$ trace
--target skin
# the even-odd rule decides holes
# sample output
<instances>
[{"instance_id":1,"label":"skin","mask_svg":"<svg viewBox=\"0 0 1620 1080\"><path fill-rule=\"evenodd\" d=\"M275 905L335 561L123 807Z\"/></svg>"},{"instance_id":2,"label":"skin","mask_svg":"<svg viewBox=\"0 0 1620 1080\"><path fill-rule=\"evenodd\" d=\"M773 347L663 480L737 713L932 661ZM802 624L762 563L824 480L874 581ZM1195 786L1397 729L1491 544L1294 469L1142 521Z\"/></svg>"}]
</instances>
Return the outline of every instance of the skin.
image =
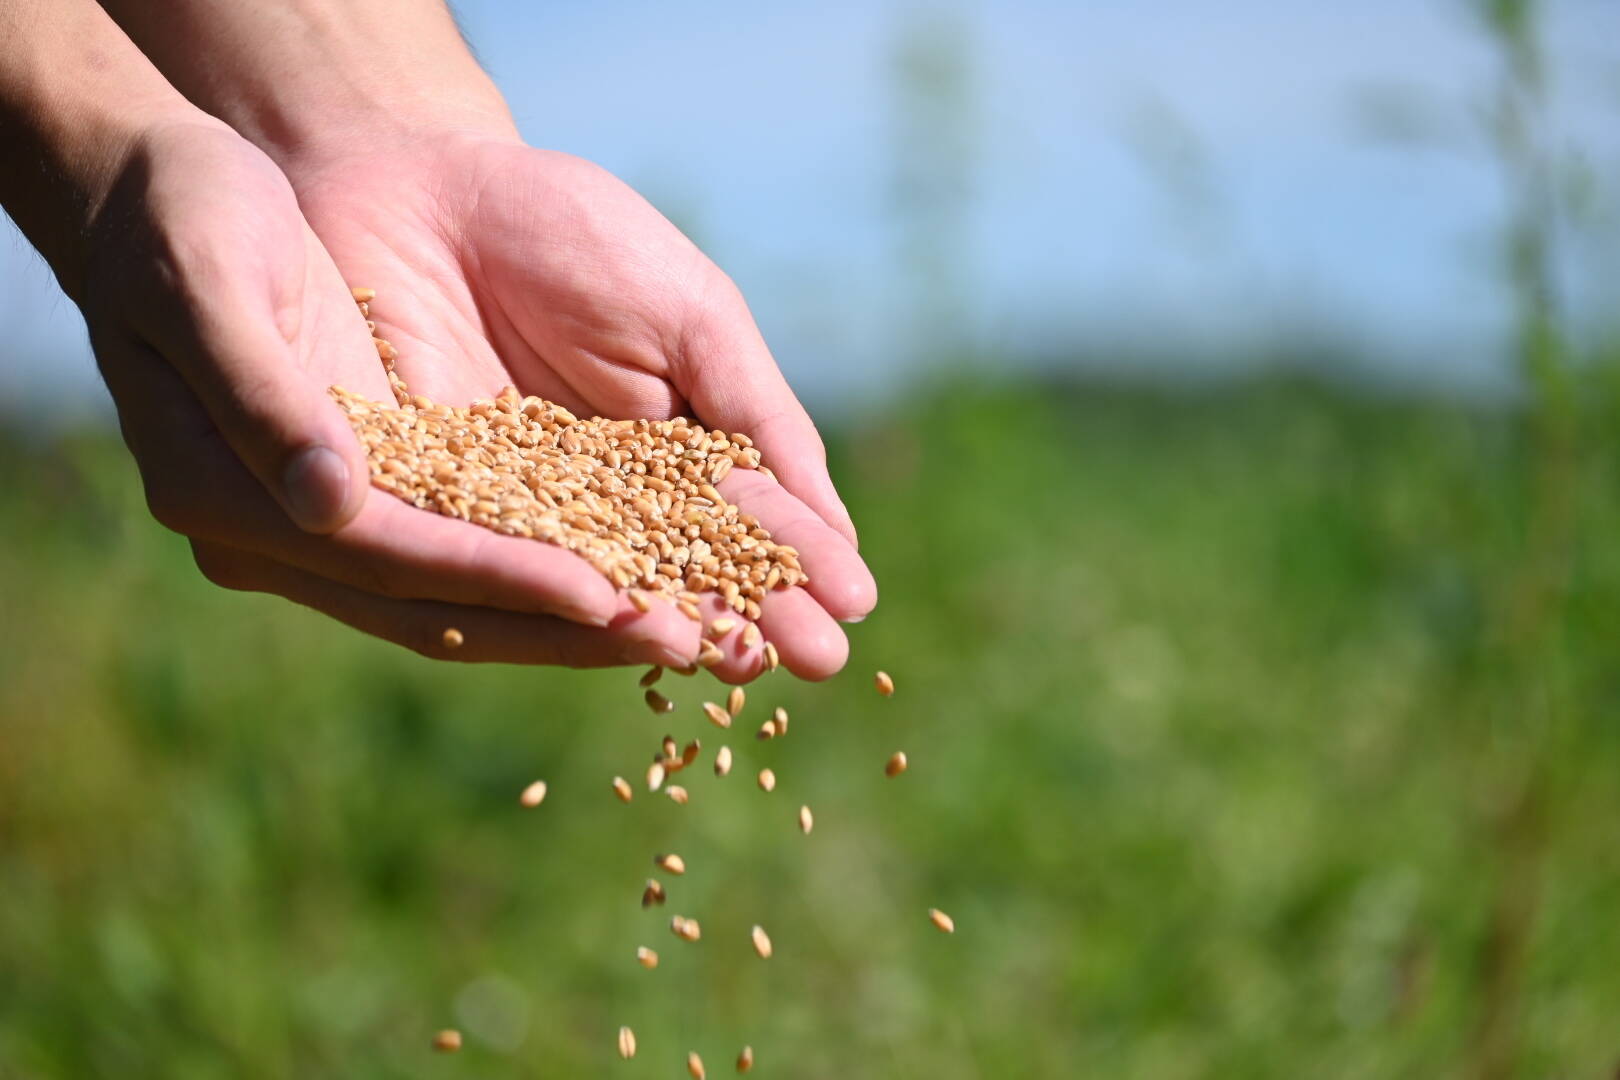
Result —
<instances>
[{"instance_id":1,"label":"skin","mask_svg":"<svg viewBox=\"0 0 1620 1080\"><path fill-rule=\"evenodd\" d=\"M414 390L454 404L492 396L508 382L586 415L665 417L680 414L752 436L781 481L735 469L722 490L800 552L812 585L771 595L760 625L795 674L822 679L848 658L840 621L862 618L877 600L813 425L781 377L736 287L650 205L608 173L577 158L526 146L438 0L299 0L276 6L181 0L162 6L108 2L123 31L80 1L0 0L0 20L39 62L5 62L0 92L8 133L30 158L70 175L69 192L13 176L0 195L80 305L156 517L191 540L201 571L223 587L275 593L432 656L582 666L623 663L686 664L697 652L699 627L661 604L641 615L585 562L564 551L418 511L368 486L363 454L324 390L333 383L388 401L386 383L346 284L379 290L371 315L402 354L397 368ZM724 639L719 675L738 682L759 672L760 650L742 647L740 626ZM440 635L453 624L467 643L449 652Z\"/></svg>"}]
</instances>

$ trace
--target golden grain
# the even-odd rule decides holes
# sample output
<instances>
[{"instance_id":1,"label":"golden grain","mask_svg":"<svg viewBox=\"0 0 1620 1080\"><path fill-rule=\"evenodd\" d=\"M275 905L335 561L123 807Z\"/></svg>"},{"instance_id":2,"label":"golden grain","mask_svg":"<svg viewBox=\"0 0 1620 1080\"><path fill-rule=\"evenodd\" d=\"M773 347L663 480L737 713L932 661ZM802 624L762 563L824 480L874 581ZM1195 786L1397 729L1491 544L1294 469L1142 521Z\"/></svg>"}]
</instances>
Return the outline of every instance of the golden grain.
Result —
<instances>
[{"instance_id":1,"label":"golden grain","mask_svg":"<svg viewBox=\"0 0 1620 1080\"><path fill-rule=\"evenodd\" d=\"M812 832L814 825L813 815L810 809L806 804L800 807L798 815L798 821L802 832L807 835Z\"/></svg>"},{"instance_id":2,"label":"golden grain","mask_svg":"<svg viewBox=\"0 0 1620 1080\"><path fill-rule=\"evenodd\" d=\"M718 704L711 702L704 702L702 708L708 719L716 726L725 729L731 727L732 719L729 713Z\"/></svg>"},{"instance_id":3,"label":"golden grain","mask_svg":"<svg viewBox=\"0 0 1620 1080\"><path fill-rule=\"evenodd\" d=\"M739 1054L736 1061L736 1071L739 1073L747 1073L753 1068L754 1062L754 1053L751 1046L745 1045Z\"/></svg>"},{"instance_id":4,"label":"golden grain","mask_svg":"<svg viewBox=\"0 0 1620 1080\"><path fill-rule=\"evenodd\" d=\"M740 714L746 703L746 693L740 685L731 689L728 695L726 706L728 712L734 717Z\"/></svg>"},{"instance_id":5,"label":"golden grain","mask_svg":"<svg viewBox=\"0 0 1620 1080\"><path fill-rule=\"evenodd\" d=\"M884 771L886 776L890 778L897 777L906 771L909 765L907 755L902 751L897 751L886 760Z\"/></svg>"},{"instance_id":6,"label":"golden grain","mask_svg":"<svg viewBox=\"0 0 1620 1080\"><path fill-rule=\"evenodd\" d=\"M874 675L874 683L878 692L885 697L891 697L895 691L893 679L887 672L879 671Z\"/></svg>"},{"instance_id":7,"label":"golden grain","mask_svg":"<svg viewBox=\"0 0 1620 1080\"><path fill-rule=\"evenodd\" d=\"M651 608L651 599L647 593L639 589L629 590L629 601L638 612L645 613L649 612Z\"/></svg>"},{"instance_id":8,"label":"golden grain","mask_svg":"<svg viewBox=\"0 0 1620 1080\"><path fill-rule=\"evenodd\" d=\"M666 771L662 763L656 761L647 768L646 779L648 792L656 792L662 786L666 775Z\"/></svg>"},{"instance_id":9,"label":"golden grain","mask_svg":"<svg viewBox=\"0 0 1620 1080\"><path fill-rule=\"evenodd\" d=\"M674 711L675 706L672 701L654 689L649 688L644 695L644 700L651 711L655 714L666 714Z\"/></svg>"},{"instance_id":10,"label":"golden grain","mask_svg":"<svg viewBox=\"0 0 1620 1080\"><path fill-rule=\"evenodd\" d=\"M435 1034L432 1045L435 1050L441 1052L456 1052L462 1048L462 1037L460 1031L453 1029L444 1029Z\"/></svg>"},{"instance_id":11,"label":"golden grain","mask_svg":"<svg viewBox=\"0 0 1620 1080\"><path fill-rule=\"evenodd\" d=\"M620 1026L618 1033L618 1051L621 1057L627 1060L633 1058L636 1053L636 1038L631 1028L627 1026Z\"/></svg>"},{"instance_id":12,"label":"golden grain","mask_svg":"<svg viewBox=\"0 0 1620 1080\"><path fill-rule=\"evenodd\" d=\"M947 914L936 908L929 908L928 916L933 925L939 930L945 933L954 933L955 928L953 919Z\"/></svg>"},{"instance_id":13,"label":"golden grain","mask_svg":"<svg viewBox=\"0 0 1620 1080\"><path fill-rule=\"evenodd\" d=\"M752 944L757 954L762 958L771 958L773 951L772 942L762 926L756 924L752 928L750 934Z\"/></svg>"},{"instance_id":14,"label":"golden grain","mask_svg":"<svg viewBox=\"0 0 1620 1080\"><path fill-rule=\"evenodd\" d=\"M729 746L721 746L717 752L714 767L716 777L723 777L729 774L732 766L732 752Z\"/></svg>"},{"instance_id":15,"label":"golden grain","mask_svg":"<svg viewBox=\"0 0 1620 1080\"><path fill-rule=\"evenodd\" d=\"M689 1052L687 1056L687 1071L694 1080L705 1080L706 1073L701 1057L695 1052Z\"/></svg>"},{"instance_id":16,"label":"golden grain","mask_svg":"<svg viewBox=\"0 0 1620 1080\"><path fill-rule=\"evenodd\" d=\"M778 669L780 662L779 651L773 642L766 641L764 645L763 655L766 669L773 672Z\"/></svg>"},{"instance_id":17,"label":"golden grain","mask_svg":"<svg viewBox=\"0 0 1620 1080\"><path fill-rule=\"evenodd\" d=\"M536 780L525 787L520 796L520 805L526 808L534 808L541 804L547 795L548 786L545 780Z\"/></svg>"},{"instance_id":18,"label":"golden grain","mask_svg":"<svg viewBox=\"0 0 1620 1080\"><path fill-rule=\"evenodd\" d=\"M767 793L773 791L776 785L776 777L773 771L769 768L760 769L757 780L759 788Z\"/></svg>"},{"instance_id":19,"label":"golden grain","mask_svg":"<svg viewBox=\"0 0 1620 1080\"><path fill-rule=\"evenodd\" d=\"M742 642L746 649L751 649L758 647L761 642L761 634L755 622L750 621L745 624L741 637Z\"/></svg>"},{"instance_id":20,"label":"golden grain","mask_svg":"<svg viewBox=\"0 0 1620 1080\"><path fill-rule=\"evenodd\" d=\"M644 689L649 688L659 681L664 671L663 667L655 665L651 668L642 676L638 682L639 686Z\"/></svg>"},{"instance_id":21,"label":"golden grain","mask_svg":"<svg viewBox=\"0 0 1620 1080\"><path fill-rule=\"evenodd\" d=\"M464 635L459 629L452 627L444 630L442 636L442 643L448 649L456 649L460 647L464 644Z\"/></svg>"},{"instance_id":22,"label":"golden grain","mask_svg":"<svg viewBox=\"0 0 1620 1080\"><path fill-rule=\"evenodd\" d=\"M665 787L665 794L673 801L680 805L686 805L689 800L689 795L688 791L684 786L672 784Z\"/></svg>"},{"instance_id":23,"label":"golden grain","mask_svg":"<svg viewBox=\"0 0 1620 1080\"><path fill-rule=\"evenodd\" d=\"M641 906L645 908L655 905L663 905L666 901L667 895L661 883L655 879L648 879L641 900Z\"/></svg>"},{"instance_id":24,"label":"golden grain","mask_svg":"<svg viewBox=\"0 0 1620 1080\"><path fill-rule=\"evenodd\" d=\"M633 795L633 791L629 783L621 777L617 776L613 778L612 787L616 795L622 802L629 803L632 799Z\"/></svg>"},{"instance_id":25,"label":"golden grain","mask_svg":"<svg viewBox=\"0 0 1620 1080\"><path fill-rule=\"evenodd\" d=\"M775 543L757 519L725 501L713 484L736 467L760 469L759 452L742 435L709 432L684 417L662 420L580 419L560 405L506 387L493 399L454 408L411 393L395 367L396 349L372 335L398 408L332 386L329 390L365 447L373 484L410 504L505 534L555 544L577 553L621 590L636 590L629 601L642 611L648 598L637 593L688 594L679 601L683 614L700 619L696 593L721 593L735 612L755 612L767 592L805 581L795 549ZM354 290L362 317L369 320L372 290Z\"/></svg>"},{"instance_id":26,"label":"golden grain","mask_svg":"<svg viewBox=\"0 0 1620 1080\"><path fill-rule=\"evenodd\" d=\"M774 720L768 719L761 724L756 734L756 738L762 741L774 738L776 734L776 726Z\"/></svg>"},{"instance_id":27,"label":"golden grain","mask_svg":"<svg viewBox=\"0 0 1620 1080\"><path fill-rule=\"evenodd\" d=\"M711 641L705 639L700 642L697 664L704 668L712 668L724 661L724 652Z\"/></svg>"},{"instance_id":28,"label":"golden grain","mask_svg":"<svg viewBox=\"0 0 1620 1080\"><path fill-rule=\"evenodd\" d=\"M653 969L658 966L659 960L657 952L650 948L643 946L638 946L636 950L636 957L641 966L647 969Z\"/></svg>"},{"instance_id":29,"label":"golden grain","mask_svg":"<svg viewBox=\"0 0 1620 1080\"><path fill-rule=\"evenodd\" d=\"M677 915L671 918L671 929L675 935L689 942L698 941L701 937L701 928L696 920Z\"/></svg>"},{"instance_id":30,"label":"golden grain","mask_svg":"<svg viewBox=\"0 0 1620 1080\"><path fill-rule=\"evenodd\" d=\"M789 723L789 715L786 709L782 707L777 707L773 710L772 723L775 735L779 737L787 734Z\"/></svg>"},{"instance_id":31,"label":"golden grain","mask_svg":"<svg viewBox=\"0 0 1620 1080\"><path fill-rule=\"evenodd\" d=\"M669 873L676 875L683 875L686 869L684 861L678 854L669 853L656 856L654 862L662 869Z\"/></svg>"}]
</instances>

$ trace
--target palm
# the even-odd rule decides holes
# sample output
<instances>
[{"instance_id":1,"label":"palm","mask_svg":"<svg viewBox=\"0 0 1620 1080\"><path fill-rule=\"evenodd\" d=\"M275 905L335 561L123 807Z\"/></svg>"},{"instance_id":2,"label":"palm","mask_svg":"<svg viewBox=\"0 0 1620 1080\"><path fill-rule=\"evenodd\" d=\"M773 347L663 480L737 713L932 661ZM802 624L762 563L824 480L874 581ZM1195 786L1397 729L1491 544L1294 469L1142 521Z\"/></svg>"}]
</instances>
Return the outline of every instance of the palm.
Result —
<instances>
[{"instance_id":1,"label":"palm","mask_svg":"<svg viewBox=\"0 0 1620 1080\"><path fill-rule=\"evenodd\" d=\"M582 412L619 416L671 415L686 406L669 358L678 354L687 331L693 285L704 288L713 265L633 191L580 160L501 141L432 150L402 168L353 161L300 191L305 212L350 283L379 290L372 317L400 352L399 370L414 390L455 403L493 394L509 383ZM384 190L357 181L366 174L388 177ZM453 168L439 157L455 153Z\"/></svg>"},{"instance_id":2,"label":"palm","mask_svg":"<svg viewBox=\"0 0 1620 1080\"><path fill-rule=\"evenodd\" d=\"M845 537L853 534L824 469L819 438L774 366L735 287L683 235L629 188L585 161L503 140L452 137L380 161L358 157L295 180L306 216L349 281L379 291L371 312L380 333L399 349L398 371L414 391L454 405L493 395L507 384L564 404L576 413L621 417L695 416L705 424L752 434L788 490L746 470L734 470L722 489L803 554L813 581L810 595L797 588L770 598L765 627L811 673L831 673L841 666L846 645L832 619L865 614L875 600L871 577Z\"/></svg>"}]
</instances>

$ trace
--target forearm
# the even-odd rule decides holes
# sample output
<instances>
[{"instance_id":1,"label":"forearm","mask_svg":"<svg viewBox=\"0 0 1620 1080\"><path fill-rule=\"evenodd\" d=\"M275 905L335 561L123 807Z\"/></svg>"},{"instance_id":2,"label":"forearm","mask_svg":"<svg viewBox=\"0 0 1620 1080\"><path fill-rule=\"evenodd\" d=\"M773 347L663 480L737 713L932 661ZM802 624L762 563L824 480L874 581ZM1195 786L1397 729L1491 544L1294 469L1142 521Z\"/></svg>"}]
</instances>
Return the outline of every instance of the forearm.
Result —
<instances>
[{"instance_id":1,"label":"forearm","mask_svg":"<svg viewBox=\"0 0 1620 1080\"><path fill-rule=\"evenodd\" d=\"M175 0L159 5L146 0L102 0L104 7L184 95L262 147L285 168L372 145L396 148L408 144L412 132L425 126L513 132L512 122L502 97L466 47L443 0L283 0L275 5L227 0Z\"/></svg>"},{"instance_id":2,"label":"forearm","mask_svg":"<svg viewBox=\"0 0 1620 1080\"><path fill-rule=\"evenodd\" d=\"M0 0L0 40L9 43L0 57L0 189L0 203L50 263L66 291L77 299L82 285L85 233L117 178L134 141L154 124L201 118L92 0Z\"/></svg>"}]
</instances>

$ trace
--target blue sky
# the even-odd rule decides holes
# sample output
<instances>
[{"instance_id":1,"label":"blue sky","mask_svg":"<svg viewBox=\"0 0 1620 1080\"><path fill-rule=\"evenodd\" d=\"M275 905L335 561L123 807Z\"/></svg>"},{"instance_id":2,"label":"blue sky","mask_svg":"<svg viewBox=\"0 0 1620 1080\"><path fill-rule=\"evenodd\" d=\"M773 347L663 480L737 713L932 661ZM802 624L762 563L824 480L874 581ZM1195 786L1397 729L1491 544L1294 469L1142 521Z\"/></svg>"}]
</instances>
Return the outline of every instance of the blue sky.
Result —
<instances>
[{"instance_id":1,"label":"blue sky","mask_svg":"<svg viewBox=\"0 0 1620 1080\"><path fill-rule=\"evenodd\" d=\"M1382 359L1388 374L1488 381L1500 368L1504 313L1491 244L1504 196L1472 118L1485 99L1494 59L1457 0L1286 3L1282 0L1115 0L949 4L527 3L459 0L461 20L532 142L585 155L622 175L683 224L741 284L791 380L825 404L892 385L918 363L911 313L916 284L899 253L891 184L897 168L894 51L904 29L949 16L963 29L976 94L967 124L971 190L950 277L964 294L963 343L996 354L1084 352L1121 339L1191 356L1252 351L1289 336L1331 335ZM56 296L42 267L14 235L0 247L0 397L95 402L93 369L73 307ZM1612 0L1553 0L1548 37L1556 77L1552 134L1561 151L1581 152L1597 173L1620 178L1620 4ZM1565 282L1576 308L1593 318L1620 307L1619 182L1611 180L1603 236L1570 244ZM1394 98L1417 105L1407 113L1434 135L1423 146L1399 145L1369 135L1369 104Z\"/></svg>"}]
</instances>

